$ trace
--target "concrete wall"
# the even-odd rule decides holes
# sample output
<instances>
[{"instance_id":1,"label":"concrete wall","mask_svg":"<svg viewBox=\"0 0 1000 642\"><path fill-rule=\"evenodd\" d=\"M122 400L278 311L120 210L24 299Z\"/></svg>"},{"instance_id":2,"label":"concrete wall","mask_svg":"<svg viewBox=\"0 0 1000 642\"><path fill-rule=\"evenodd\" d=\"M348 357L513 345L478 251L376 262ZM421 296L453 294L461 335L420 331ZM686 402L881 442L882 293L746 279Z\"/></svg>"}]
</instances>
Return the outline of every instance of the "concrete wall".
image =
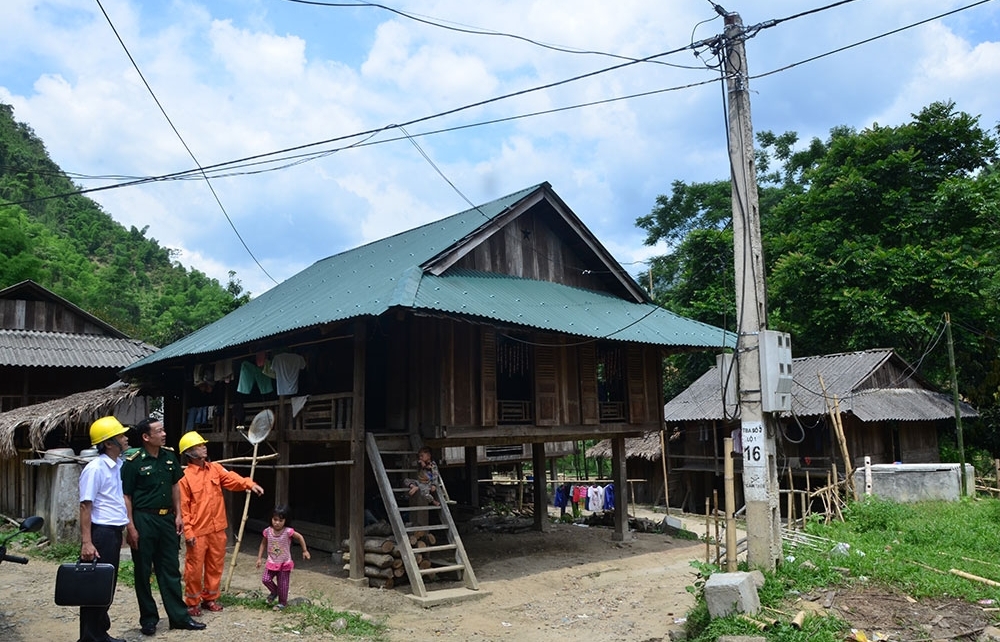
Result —
<instances>
[{"instance_id":1,"label":"concrete wall","mask_svg":"<svg viewBox=\"0 0 1000 642\"><path fill-rule=\"evenodd\" d=\"M936 464L875 464L870 466L872 487L872 494L879 497L903 503L933 500L958 500L960 496L961 480L960 465L956 463L938 463ZM966 464L966 494L971 497L975 495L975 472L972 464ZM854 470L854 481L859 495L865 495L866 468L862 467Z\"/></svg>"},{"instance_id":2,"label":"concrete wall","mask_svg":"<svg viewBox=\"0 0 1000 642\"><path fill-rule=\"evenodd\" d=\"M36 479L35 509L33 513L45 519L44 531L52 543L73 542L80 542L79 521L79 477L83 468L82 464L70 462L66 463L40 465Z\"/></svg>"}]
</instances>

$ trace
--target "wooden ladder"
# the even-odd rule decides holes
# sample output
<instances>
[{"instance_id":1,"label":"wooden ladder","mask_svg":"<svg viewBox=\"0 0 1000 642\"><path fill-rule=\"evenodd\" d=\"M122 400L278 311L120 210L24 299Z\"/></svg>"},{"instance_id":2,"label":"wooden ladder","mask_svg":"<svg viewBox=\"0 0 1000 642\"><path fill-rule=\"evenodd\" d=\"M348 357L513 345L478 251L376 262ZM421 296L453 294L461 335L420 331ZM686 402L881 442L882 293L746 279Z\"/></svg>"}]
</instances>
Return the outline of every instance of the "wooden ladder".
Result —
<instances>
[{"instance_id":1,"label":"wooden ladder","mask_svg":"<svg viewBox=\"0 0 1000 642\"><path fill-rule=\"evenodd\" d=\"M403 478L415 476L417 451L405 435L379 435L369 432L366 436L366 449L395 537L402 561L410 582L413 597L422 602L431 596L424 581L425 576L455 571L465 586L460 589L449 589L440 601L451 601L468 597L465 593L479 591L479 586L448 506L448 496L440 475L436 482L436 498L440 505L410 505L407 485L403 483ZM421 532L444 532L447 541L416 550L421 554L454 551L454 563L433 562L429 568L420 568L410 541L410 534ZM437 513L440 519L438 524L416 525L412 518L422 513L429 517ZM396 496L407 497L406 505L400 505ZM405 521L404 514L411 518Z\"/></svg>"}]
</instances>

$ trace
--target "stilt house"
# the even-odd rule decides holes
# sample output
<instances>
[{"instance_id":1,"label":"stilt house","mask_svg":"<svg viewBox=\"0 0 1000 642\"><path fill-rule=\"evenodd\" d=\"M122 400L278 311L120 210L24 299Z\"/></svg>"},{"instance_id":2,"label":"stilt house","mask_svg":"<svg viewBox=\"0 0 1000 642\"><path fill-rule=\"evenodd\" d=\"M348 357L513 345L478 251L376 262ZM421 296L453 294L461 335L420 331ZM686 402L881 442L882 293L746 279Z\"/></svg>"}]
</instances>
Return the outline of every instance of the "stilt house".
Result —
<instances>
[{"instance_id":1,"label":"stilt house","mask_svg":"<svg viewBox=\"0 0 1000 642\"><path fill-rule=\"evenodd\" d=\"M381 499L389 509L393 488L383 486L375 437L400 436L413 448L428 444L439 458L445 449L465 449L465 466L445 472L451 500L477 506L476 448L531 444L536 505L545 505L545 444L600 436L612 438L624 463L623 437L660 429L662 404L661 357L671 351L716 349L732 339L721 330L659 309L546 182L423 226L323 259L224 317L125 369L123 377L164 394L167 431L174 444L184 429L196 428L226 456L247 454L247 441L237 428L263 409L273 409L278 420L260 453L276 451L278 464L261 461L257 476L272 499L292 504L298 526L317 547L335 547L348 535L352 550L360 550L365 503ZM360 555L352 555L351 578L361 577ZM619 514L615 537L627 538L624 515ZM536 511L536 527L543 528L542 511Z\"/></svg>"}]
</instances>

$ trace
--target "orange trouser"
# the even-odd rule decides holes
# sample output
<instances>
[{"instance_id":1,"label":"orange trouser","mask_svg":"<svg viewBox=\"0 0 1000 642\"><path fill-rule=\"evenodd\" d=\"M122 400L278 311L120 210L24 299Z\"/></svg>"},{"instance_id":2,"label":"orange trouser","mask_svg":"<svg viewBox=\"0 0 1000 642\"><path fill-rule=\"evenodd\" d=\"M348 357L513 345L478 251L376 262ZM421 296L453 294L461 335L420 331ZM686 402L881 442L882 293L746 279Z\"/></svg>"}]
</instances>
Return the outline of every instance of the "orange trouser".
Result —
<instances>
[{"instance_id":1,"label":"orange trouser","mask_svg":"<svg viewBox=\"0 0 1000 642\"><path fill-rule=\"evenodd\" d=\"M226 552L227 537L225 529L214 533L196 536L194 545L187 545L184 572L185 592L184 599L187 606L196 606L205 601L216 600L220 595L220 587Z\"/></svg>"}]
</instances>

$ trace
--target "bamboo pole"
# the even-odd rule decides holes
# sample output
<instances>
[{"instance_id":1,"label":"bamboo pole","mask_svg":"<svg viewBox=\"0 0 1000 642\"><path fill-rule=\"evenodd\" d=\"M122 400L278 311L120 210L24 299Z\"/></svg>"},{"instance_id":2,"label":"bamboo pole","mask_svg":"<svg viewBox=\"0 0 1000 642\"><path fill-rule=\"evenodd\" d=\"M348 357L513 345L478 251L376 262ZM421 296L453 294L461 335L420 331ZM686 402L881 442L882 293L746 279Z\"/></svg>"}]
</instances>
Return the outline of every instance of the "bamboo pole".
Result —
<instances>
[{"instance_id":1,"label":"bamboo pole","mask_svg":"<svg viewBox=\"0 0 1000 642\"><path fill-rule=\"evenodd\" d=\"M747 622L759 630L759 631L763 631L767 627L766 623L753 618L745 614L740 614L739 618Z\"/></svg>"},{"instance_id":2,"label":"bamboo pole","mask_svg":"<svg viewBox=\"0 0 1000 642\"><path fill-rule=\"evenodd\" d=\"M718 494L717 489L713 489L713 517L715 529L715 556L716 564L721 563L721 548L720 525L719 517Z\"/></svg>"},{"instance_id":3,"label":"bamboo pole","mask_svg":"<svg viewBox=\"0 0 1000 642\"><path fill-rule=\"evenodd\" d=\"M817 373L824 399L830 418L834 436L840 448L842 457L844 461L845 473L845 490L849 491L853 491L852 472L851 463L843 430L840 420L840 414L839 405L836 395L833 396L833 404L827 394L825 383L821 374ZM834 459L831 458L831 463L836 471ZM835 471L834 480L837 477Z\"/></svg>"},{"instance_id":4,"label":"bamboo pole","mask_svg":"<svg viewBox=\"0 0 1000 642\"><path fill-rule=\"evenodd\" d=\"M724 439L725 460L724 465L725 518L726 522L726 572L735 572L737 568L737 551L735 519L735 492L733 450L733 440L730 436Z\"/></svg>"},{"instance_id":5,"label":"bamboo pole","mask_svg":"<svg viewBox=\"0 0 1000 642\"><path fill-rule=\"evenodd\" d=\"M789 490L787 500L787 519L788 529L791 530L794 525L794 481L790 466L787 470L788 472L788 476Z\"/></svg>"},{"instance_id":6,"label":"bamboo pole","mask_svg":"<svg viewBox=\"0 0 1000 642\"><path fill-rule=\"evenodd\" d=\"M274 470L303 468L314 468L334 466L350 465L354 465L354 460L331 460L331 461L302 464L278 464L257 466L257 468L263 469ZM249 467L245 464L233 464L230 468L244 468Z\"/></svg>"},{"instance_id":7,"label":"bamboo pole","mask_svg":"<svg viewBox=\"0 0 1000 642\"><path fill-rule=\"evenodd\" d=\"M833 401L835 412L835 424L836 432L844 460L846 481L845 488L851 495L854 499L858 499L858 497L853 478L853 468L843 428L841 413L839 407L839 400L837 395L833 395Z\"/></svg>"},{"instance_id":8,"label":"bamboo pole","mask_svg":"<svg viewBox=\"0 0 1000 642\"><path fill-rule=\"evenodd\" d=\"M831 520L831 508L828 491L824 490L817 491L822 499L824 506L824 510L825 518L824 523L829 524ZM827 471L827 485L823 488L829 488L831 484L830 479L830 473Z\"/></svg>"},{"instance_id":9,"label":"bamboo pole","mask_svg":"<svg viewBox=\"0 0 1000 642\"><path fill-rule=\"evenodd\" d=\"M706 544L705 555L705 560L706 564L711 563L711 534L710 497L705 497L705 540Z\"/></svg>"},{"instance_id":10,"label":"bamboo pole","mask_svg":"<svg viewBox=\"0 0 1000 642\"><path fill-rule=\"evenodd\" d=\"M802 517L803 529L805 526L806 520L810 511L810 503L808 499L810 491L810 475L808 469L805 472L805 492L802 496L801 500L802 504Z\"/></svg>"},{"instance_id":11,"label":"bamboo pole","mask_svg":"<svg viewBox=\"0 0 1000 642\"><path fill-rule=\"evenodd\" d=\"M983 583L989 585L989 586L1000 587L1000 582L995 581L990 579L974 575L954 568L949 570L950 573L966 579Z\"/></svg>"},{"instance_id":12,"label":"bamboo pole","mask_svg":"<svg viewBox=\"0 0 1000 642\"><path fill-rule=\"evenodd\" d=\"M229 572L225 586L225 592L229 591L231 583L235 570L240 548L248 515L249 505L252 492L249 488L246 492L246 497L241 520L236 539ZM259 442L253 443L253 452L250 475L250 479L253 479L256 467Z\"/></svg>"},{"instance_id":13,"label":"bamboo pole","mask_svg":"<svg viewBox=\"0 0 1000 642\"><path fill-rule=\"evenodd\" d=\"M223 459L215 461L215 463L222 464L228 464L244 462L249 462L253 459L250 457L235 457L231 458ZM279 453L272 453L267 455L262 455L257 458L258 462L279 458Z\"/></svg>"},{"instance_id":14,"label":"bamboo pole","mask_svg":"<svg viewBox=\"0 0 1000 642\"><path fill-rule=\"evenodd\" d=\"M664 496L666 513L669 514L670 505L669 502L669 484L667 464L667 457L665 441L665 430L661 430L660 433L661 457L664 483ZM998 466L1000 466L1000 460L998 460Z\"/></svg>"}]
</instances>

